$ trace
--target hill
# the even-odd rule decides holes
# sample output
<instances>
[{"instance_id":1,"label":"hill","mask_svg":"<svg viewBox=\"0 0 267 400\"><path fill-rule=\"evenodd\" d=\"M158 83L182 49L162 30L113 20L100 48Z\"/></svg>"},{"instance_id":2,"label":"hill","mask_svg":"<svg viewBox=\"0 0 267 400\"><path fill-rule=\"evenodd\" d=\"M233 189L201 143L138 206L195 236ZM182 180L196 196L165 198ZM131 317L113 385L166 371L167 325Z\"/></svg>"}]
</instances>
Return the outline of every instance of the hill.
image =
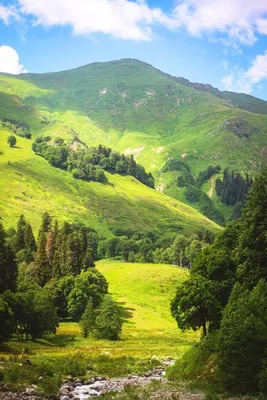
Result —
<instances>
[{"instance_id":1,"label":"hill","mask_svg":"<svg viewBox=\"0 0 267 400\"><path fill-rule=\"evenodd\" d=\"M209 165L219 165L224 168L256 174L266 162L267 142L266 134L267 127L266 102L247 95L228 92L221 92L209 85L192 83L183 78L176 78L162 72L145 63L132 59L103 63L95 63L67 71L43 74L23 74L15 77L5 74L0 74L0 118L6 118L25 123L30 129L33 136L44 135L59 136L70 140L77 137L89 146L103 144L126 154L133 154L137 161L155 176L158 189L181 201L188 203L184 193L184 189L177 186L176 181L180 171L163 172L163 167L169 159L181 160L186 163L195 177ZM221 203L211 188L213 184L211 180L202 190L210 194L216 205L225 216L232 212ZM198 208L197 203L191 206Z\"/></svg>"},{"instance_id":2,"label":"hill","mask_svg":"<svg viewBox=\"0 0 267 400\"><path fill-rule=\"evenodd\" d=\"M0 133L0 184L1 189L0 212L1 218L6 226L13 226L20 215L23 214L36 230L40 223L42 214L46 211L61 221L64 220L83 223L95 229L102 236L110 236L112 232L139 231L145 232L152 231L171 233L184 231L188 233L206 229L217 231L219 227L193 209L158 192L145 186L132 177L108 174L108 184L81 181L73 178L70 172L60 170L51 166L42 158L36 155L31 149L32 140L19 137L16 147L10 148L7 143L7 138L10 133L7 129L1 128Z\"/></svg>"}]
</instances>

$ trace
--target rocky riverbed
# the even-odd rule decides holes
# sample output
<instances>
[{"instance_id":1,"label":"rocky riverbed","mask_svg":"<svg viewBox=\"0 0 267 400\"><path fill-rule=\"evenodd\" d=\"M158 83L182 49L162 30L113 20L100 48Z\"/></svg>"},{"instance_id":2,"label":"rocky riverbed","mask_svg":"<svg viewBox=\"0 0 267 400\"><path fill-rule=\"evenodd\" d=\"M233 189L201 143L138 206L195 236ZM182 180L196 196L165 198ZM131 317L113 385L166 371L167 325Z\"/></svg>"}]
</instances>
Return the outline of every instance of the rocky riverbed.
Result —
<instances>
[{"instance_id":1,"label":"rocky riverbed","mask_svg":"<svg viewBox=\"0 0 267 400\"><path fill-rule=\"evenodd\" d=\"M108 379L104 377L98 377L92 378L85 382L78 379L70 379L66 380L62 386L59 391L60 400L85 400L96 397L100 396L102 394L110 392L118 392L123 390L127 386L144 386L149 384L153 381L157 381L163 384L167 382L167 379L165 377L165 371L164 367L158 367L150 372L144 375L145 376L132 375L122 378L116 378Z\"/></svg>"},{"instance_id":2,"label":"rocky riverbed","mask_svg":"<svg viewBox=\"0 0 267 400\"><path fill-rule=\"evenodd\" d=\"M136 375L130 375L126 377L109 379L103 376L93 377L88 380L77 379L70 377L64 381L58 392L58 397L50 396L50 398L41 398L38 394L38 390L37 386L33 385L30 387L26 388L25 392L16 394L8 391L0 392L0 400L84 400L88 400L99 397L103 394L111 392L121 392L127 387L132 387L141 388L147 386L153 382L157 382L161 384L156 392L152 395L151 399L156 400L167 400L171 399L188 400L203 400L205 395L199 394L194 394L172 390L167 386L168 381L165 376L166 367L172 364L174 360L165 360L162 365L155 368L151 371L142 376Z\"/></svg>"}]
</instances>

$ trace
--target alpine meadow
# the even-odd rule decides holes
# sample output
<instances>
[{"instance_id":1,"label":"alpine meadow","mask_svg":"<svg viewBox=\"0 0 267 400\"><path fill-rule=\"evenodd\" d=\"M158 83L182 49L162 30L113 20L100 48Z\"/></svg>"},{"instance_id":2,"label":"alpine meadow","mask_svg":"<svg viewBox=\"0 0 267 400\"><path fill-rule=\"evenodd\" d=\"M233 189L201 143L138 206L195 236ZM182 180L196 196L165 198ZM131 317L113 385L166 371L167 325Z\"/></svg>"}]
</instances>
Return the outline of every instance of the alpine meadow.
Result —
<instances>
[{"instance_id":1,"label":"alpine meadow","mask_svg":"<svg viewBox=\"0 0 267 400\"><path fill-rule=\"evenodd\" d=\"M228 75L224 77L225 90L172 75L171 70L180 71L174 60L164 72L146 62L131 58L91 63L77 68L67 69L70 61L82 52L84 30L91 39L90 46L96 50L106 35L111 35L104 59L109 59L108 46L114 54L134 54L144 48L159 52L153 45L154 41L174 52L172 36L160 40L163 29L178 37L194 49L200 70L212 46L229 58L238 56L252 59L242 49L266 34L265 29L267 8L256 10L263 17L246 26L249 20L234 23L230 21L208 28L209 17L216 11L207 12L204 4L219 6L217 0L179 1L175 9L167 12L160 2L103 0L102 4L105 28L97 26L97 2L77 1L77 8L73 9L73 1L49 3L41 11L41 2L22 0L2 5L0 0L0 29L11 29L10 20L20 34L21 49L34 42L35 51L25 51L25 59L34 62L36 73L28 72L7 45L0 48L0 400L87 400L91 398L130 400L144 399L157 400L265 399L267 395L267 162L267 103L265 99L267 55L257 55L250 68L232 66L227 59L210 65L211 82L215 82L216 68L226 68ZM76 26L72 19L82 18L84 3L91 9L85 15L96 20ZM197 72L192 54L189 62L181 57L189 76ZM50 61L59 66L63 61L67 70L45 73ZM195 42L207 44L200 57ZM49 60L38 59L41 45ZM134 39L128 52L120 46ZM233 0L239 11L247 4ZM36 33L36 38L27 39L33 29ZM225 9L235 15L229 3ZM146 60L154 59L149 51ZM157 34L151 29L158 24ZM62 43L53 48L53 41ZM126 20L115 19L122 14Z\"/></svg>"}]
</instances>

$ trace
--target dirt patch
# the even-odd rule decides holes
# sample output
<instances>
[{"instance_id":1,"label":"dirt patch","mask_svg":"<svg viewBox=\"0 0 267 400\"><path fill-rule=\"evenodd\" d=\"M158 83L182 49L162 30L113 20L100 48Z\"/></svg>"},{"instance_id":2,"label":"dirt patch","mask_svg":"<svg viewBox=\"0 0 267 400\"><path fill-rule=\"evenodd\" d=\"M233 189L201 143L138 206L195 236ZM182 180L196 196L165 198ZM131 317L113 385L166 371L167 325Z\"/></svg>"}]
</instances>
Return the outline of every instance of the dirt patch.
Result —
<instances>
[{"instance_id":1,"label":"dirt patch","mask_svg":"<svg viewBox=\"0 0 267 400\"><path fill-rule=\"evenodd\" d=\"M140 147L133 149L129 148L124 151L123 154L127 156L127 155L131 155L138 156L144 148L145 147Z\"/></svg>"}]
</instances>

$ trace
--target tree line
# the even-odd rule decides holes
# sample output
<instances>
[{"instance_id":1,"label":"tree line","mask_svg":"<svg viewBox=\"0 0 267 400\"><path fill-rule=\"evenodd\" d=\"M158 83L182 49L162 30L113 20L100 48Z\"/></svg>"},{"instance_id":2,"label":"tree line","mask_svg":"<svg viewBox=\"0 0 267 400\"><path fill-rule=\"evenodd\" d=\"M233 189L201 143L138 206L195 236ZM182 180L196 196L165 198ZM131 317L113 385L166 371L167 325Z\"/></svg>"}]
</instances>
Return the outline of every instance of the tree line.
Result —
<instances>
[{"instance_id":1,"label":"tree line","mask_svg":"<svg viewBox=\"0 0 267 400\"><path fill-rule=\"evenodd\" d=\"M171 312L180 328L185 330L191 328L195 330L202 328L203 336L198 349L198 360L204 360L203 370L211 363L215 363L212 379L218 386L222 385L224 390L237 393L260 393L267 394L266 378L267 374L267 313L266 309L267 299L267 200L267 168L256 179L251 189L240 219L228 224L226 228L216 239L213 244L205 247L193 262L190 279L185 282L177 291L176 295L171 304Z\"/></svg>"},{"instance_id":2,"label":"tree line","mask_svg":"<svg viewBox=\"0 0 267 400\"><path fill-rule=\"evenodd\" d=\"M215 187L216 193L224 204L229 205L234 207L232 217L231 219L235 219L240 218L242 209L244 207L245 201L248 195L249 190L253 184L253 178L248 174L242 177L241 173L237 173L233 171L229 171L229 169L225 169L223 172L223 177L216 179L216 183Z\"/></svg>"},{"instance_id":3,"label":"tree line","mask_svg":"<svg viewBox=\"0 0 267 400\"><path fill-rule=\"evenodd\" d=\"M55 333L59 320L69 318L75 321L86 320L84 313L88 304L92 305L95 317L94 332L96 336L117 339L121 329L121 321L119 308L111 297L107 297L108 293L108 283L102 274L95 269L94 260L97 254L98 239L95 231L82 225L76 225L65 222L61 227L57 221L53 221L49 213L44 213L38 235L38 240L35 239L32 228L23 215L19 218L16 229L12 228L6 231L0 223L0 342L8 340L12 335L16 335L19 339L39 338L48 333ZM115 311L112 315L106 311L111 307ZM103 322L103 315L107 317L104 329ZM114 331L114 323L117 328L116 335Z\"/></svg>"},{"instance_id":4,"label":"tree line","mask_svg":"<svg viewBox=\"0 0 267 400\"><path fill-rule=\"evenodd\" d=\"M68 145L64 143L63 139L57 138L52 141L51 137L40 137L36 139L32 146L34 152L47 160L52 166L65 170L71 171L74 178L87 181L108 182L104 171L132 176L147 186L153 188L156 186L152 174L145 171L144 167L136 163L132 155L130 156L126 156L115 151L110 148L100 145L97 147L82 148L81 146L75 151Z\"/></svg>"}]
</instances>

